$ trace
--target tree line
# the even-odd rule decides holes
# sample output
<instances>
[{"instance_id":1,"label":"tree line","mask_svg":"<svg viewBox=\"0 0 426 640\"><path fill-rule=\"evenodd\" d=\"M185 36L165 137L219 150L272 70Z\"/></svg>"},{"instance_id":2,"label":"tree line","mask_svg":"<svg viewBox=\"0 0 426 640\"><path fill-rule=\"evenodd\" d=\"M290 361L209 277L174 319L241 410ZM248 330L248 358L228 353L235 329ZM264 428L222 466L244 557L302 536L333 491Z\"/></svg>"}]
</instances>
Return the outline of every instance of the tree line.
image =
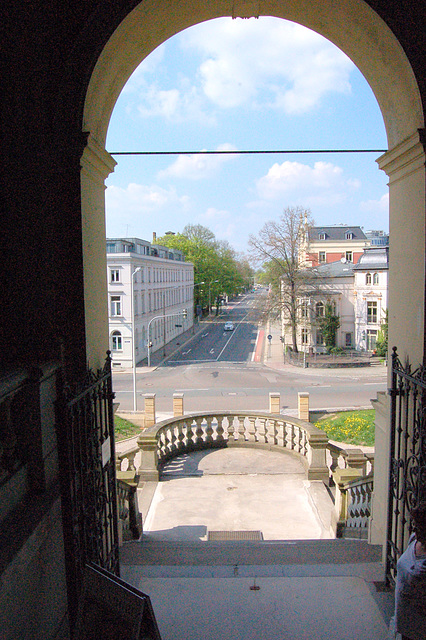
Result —
<instances>
[{"instance_id":1,"label":"tree line","mask_svg":"<svg viewBox=\"0 0 426 640\"><path fill-rule=\"evenodd\" d=\"M194 299L196 312L209 313L212 306L216 307L217 314L224 296L231 298L252 286L254 271L246 257L237 253L227 241L217 239L211 230L201 225L187 224L180 233L169 232L157 239L158 243L164 246L181 250L185 256L186 260L194 264Z\"/></svg>"}]
</instances>

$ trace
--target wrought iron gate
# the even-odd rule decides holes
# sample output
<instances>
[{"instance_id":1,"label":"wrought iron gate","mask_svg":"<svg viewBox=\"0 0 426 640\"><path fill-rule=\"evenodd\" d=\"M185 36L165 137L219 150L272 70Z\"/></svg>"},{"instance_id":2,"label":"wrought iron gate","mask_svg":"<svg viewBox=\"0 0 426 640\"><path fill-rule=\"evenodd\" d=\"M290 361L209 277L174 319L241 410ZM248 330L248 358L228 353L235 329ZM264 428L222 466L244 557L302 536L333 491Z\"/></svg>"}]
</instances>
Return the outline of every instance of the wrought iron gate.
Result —
<instances>
[{"instance_id":1,"label":"wrought iron gate","mask_svg":"<svg viewBox=\"0 0 426 640\"><path fill-rule=\"evenodd\" d=\"M119 576L119 546L117 520L117 507L113 413L113 400L110 351L108 352L104 368L96 372L88 370L81 386L71 388L64 383L58 394L58 448L59 452L65 551L70 620L73 627L86 563L91 562Z\"/></svg>"},{"instance_id":2,"label":"wrought iron gate","mask_svg":"<svg viewBox=\"0 0 426 640\"><path fill-rule=\"evenodd\" d=\"M388 584L394 583L396 575L396 562L406 547L410 530L410 510L421 500L426 499L426 425L425 421L426 403L426 369L422 366L412 372L409 363L404 367L401 363L394 346L392 356L392 375L389 393L391 398L390 419L390 436L391 440L389 486L388 525L386 563L386 580Z\"/></svg>"}]
</instances>

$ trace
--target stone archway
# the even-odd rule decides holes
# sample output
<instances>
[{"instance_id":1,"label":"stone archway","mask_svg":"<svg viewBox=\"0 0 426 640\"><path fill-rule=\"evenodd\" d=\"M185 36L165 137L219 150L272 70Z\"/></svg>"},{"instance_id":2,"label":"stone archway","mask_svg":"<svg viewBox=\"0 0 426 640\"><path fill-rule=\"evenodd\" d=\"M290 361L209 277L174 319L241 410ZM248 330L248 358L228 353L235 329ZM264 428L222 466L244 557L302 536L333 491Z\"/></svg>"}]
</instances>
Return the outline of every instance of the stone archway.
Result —
<instances>
[{"instance_id":1,"label":"stone archway","mask_svg":"<svg viewBox=\"0 0 426 640\"><path fill-rule=\"evenodd\" d=\"M424 342L425 234L425 156L423 142L424 119L419 89L409 62L399 42L381 18L362 0L343 0L338 6L331 0L313 4L308 0L228 0L183 0L179 3L162 0L144 0L123 20L104 47L91 76L85 100L83 131L90 133L82 160L82 200L84 275L88 361L95 366L101 362L108 343L108 321L106 310L105 204L104 200L105 180L116 164L104 147L110 117L116 101L127 80L140 62L161 43L182 30L203 21L219 17L248 17L262 15L292 20L316 31L336 44L353 60L372 88L381 109L387 133L389 151L379 159L379 166L389 175L391 255L389 301L389 341L398 346L400 356L417 363L423 359ZM376 465L375 503L372 540L383 543L386 518L388 429L386 401L383 401L382 418L377 430L376 440L378 453Z\"/></svg>"}]
</instances>

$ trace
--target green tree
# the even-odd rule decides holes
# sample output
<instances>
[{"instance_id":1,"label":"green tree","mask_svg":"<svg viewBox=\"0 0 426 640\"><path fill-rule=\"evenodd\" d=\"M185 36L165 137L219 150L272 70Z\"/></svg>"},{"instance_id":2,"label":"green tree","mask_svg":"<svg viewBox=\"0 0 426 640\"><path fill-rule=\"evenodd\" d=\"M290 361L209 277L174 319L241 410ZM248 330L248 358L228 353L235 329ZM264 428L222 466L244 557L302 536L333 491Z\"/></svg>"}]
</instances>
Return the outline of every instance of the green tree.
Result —
<instances>
[{"instance_id":1,"label":"green tree","mask_svg":"<svg viewBox=\"0 0 426 640\"><path fill-rule=\"evenodd\" d=\"M215 301L217 314L219 309L223 295L233 296L246 286L247 280L246 274L247 270L246 260L240 261L238 255L227 241L218 241L211 230L201 225L187 224L180 233L169 233L157 240L159 244L172 248L180 249L184 254L186 259L194 264L194 281L197 285L194 289L194 298L195 304L205 308Z\"/></svg>"},{"instance_id":2,"label":"green tree","mask_svg":"<svg viewBox=\"0 0 426 640\"><path fill-rule=\"evenodd\" d=\"M381 327L378 333L376 341L376 351L377 355L382 357L386 357L388 352L388 309L385 312L385 318L382 323Z\"/></svg>"},{"instance_id":3,"label":"green tree","mask_svg":"<svg viewBox=\"0 0 426 640\"><path fill-rule=\"evenodd\" d=\"M297 351L297 329L300 318L300 310L308 290L313 290L313 281L312 272L306 267L300 252L305 240L308 229L313 223L309 210L298 207L287 207L277 221L269 221L262 227L257 236L250 236L249 241L253 258L263 263L263 272L262 281L270 285L266 312L270 318L282 315L285 323L291 330L293 350Z\"/></svg>"},{"instance_id":4,"label":"green tree","mask_svg":"<svg viewBox=\"0 0 426 640\"><path fill-rule=\"evenodd\" d=\"M328 353L334 347L336 346L336 339L337 331L340 326L340 318L335 314L334 307L330 301L325 304L324 314L325 315L317 319L317 323L321 330Z\"/></svg>"}]
</instances>

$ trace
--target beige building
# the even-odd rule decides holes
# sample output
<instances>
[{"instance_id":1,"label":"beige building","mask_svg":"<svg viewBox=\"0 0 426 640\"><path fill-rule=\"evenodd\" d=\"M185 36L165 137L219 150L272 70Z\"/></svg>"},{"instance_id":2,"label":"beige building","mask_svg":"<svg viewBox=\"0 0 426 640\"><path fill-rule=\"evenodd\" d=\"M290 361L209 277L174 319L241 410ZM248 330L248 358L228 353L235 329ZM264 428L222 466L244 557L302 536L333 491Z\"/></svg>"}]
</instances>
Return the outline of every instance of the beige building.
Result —
<instances>
[{"instance_id":1,"label":"beige building","mask_svg":"<svg viewBox=\"0 0 426 640\"><path fill-rule=\"evenodd\" d=\"M375 350L377 337L385 319L388 306L388 282L389 258L388 247L378 247L365 248L356 266L343 258L333 263L325 263L312 268L312 272L315 276L299 306L298 347L301 351L319 353L326 351L323 337L317 319L323 316L326 304L331 301L335 314L340 318L340 325L336 337L336 347L372 352ZM285 344L291 344L291 334L284 315L282 321L282 333L285 337Z\"/></svg>"},{"instance_id":2,"label":"beige building","mask_svg":"<svg viewBox=\"0 0 426 640\"><path fill-rule=\"evenodd\" d=\"M186 261L181 251L164 247L136 238L107 239L107 262L109 326L110 347L112 354L114 368L133 366L134 358L136 364L148 356L148 342L153 353L192 326L194 304L193 300L194 268L192 263Z\"/></svg>"},{"instance_id":3,"label":"beige building","mask_svg":"<svg viewBox=\"0 0 426 640\"><path fill-rule=\"evenodd\" d=\"M300 250L300 256L302 261L308 266L315 266L325 263L332 263L342 259L348 262L356 264L362 255L364 248L370 246L370 241L359 226L335 225L333 226L313 227L309 228L306 234Z\"/></svg>"}]
</instances>

